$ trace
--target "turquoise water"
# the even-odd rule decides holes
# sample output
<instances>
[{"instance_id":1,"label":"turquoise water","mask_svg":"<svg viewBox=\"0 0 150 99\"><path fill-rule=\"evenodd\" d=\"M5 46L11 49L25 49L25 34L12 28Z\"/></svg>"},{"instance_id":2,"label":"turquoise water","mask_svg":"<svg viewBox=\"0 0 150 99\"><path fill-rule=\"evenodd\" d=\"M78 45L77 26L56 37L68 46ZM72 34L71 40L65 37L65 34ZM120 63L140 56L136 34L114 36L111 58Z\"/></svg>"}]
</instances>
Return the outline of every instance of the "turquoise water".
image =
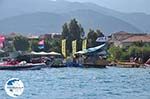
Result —
<instances>
[{"instance_id":1,"label":"turquoise water","mask_svg":"<svg viewBox=\"0 0 150 99\"><path fill-rule=\"evenodd\" d=\"M22 95L17 98L18 99L128 99L150 99L150 69L136 68L132 69L122 68L116 68L110 67L106 69L100 69L90 68L86 69L82 68L56 68L58 69L52 68L47 68L39 70L33 71L0 71L0 99L13 99L5 93L4 86L5 82L10 78L20 78L23 82L25 87L24 92Z\"/></svg>"}]
</instances>

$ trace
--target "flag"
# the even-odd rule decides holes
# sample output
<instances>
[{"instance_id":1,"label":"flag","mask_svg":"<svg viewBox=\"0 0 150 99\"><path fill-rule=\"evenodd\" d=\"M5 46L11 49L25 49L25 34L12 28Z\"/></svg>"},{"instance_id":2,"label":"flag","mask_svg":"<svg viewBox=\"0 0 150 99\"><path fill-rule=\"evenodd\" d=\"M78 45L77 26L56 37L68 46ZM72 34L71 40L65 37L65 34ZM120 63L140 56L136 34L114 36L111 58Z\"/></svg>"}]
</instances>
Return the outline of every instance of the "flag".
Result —
<instances>
[{"instance_id":1,"label":"flag","mask_svg":"<svg viewBox=\"0 0 150 99\"><path fill-rule=\"evenodd\" d=\"M3 48L4 46L5 37L1 35L0 36L0 48Z\"/></svg>"},{"instance_id":2,"label":"flag","mask_svg":"<svg viewBox=\"0 0 150 99\"><path fill-rule=\"evenodd\" d=\"M87 39L84 39L82 42L82 50L86 49L87 47Z\"/></svg>"},{"instance_id":3,"label":"flag","mask_svg":"<svg viewBox=\"0 0 150 99\"><path fill-rule=\"evenodd\" d=\"M4 42L5 41L5 37L1 35L0 36L0 42Z\"/></svg>"},{"instance_id":4,"label":"flag","mask_svg":"<svg viewBox=\"0 0 150 99\"><path fill-rule=\"evenodd\" d=\"M44 40L42 40L38 42L38 48L40 49L44 49Z\"/></svg>"},{"instance_id":5,"label":"flag","mask_svg":"<svg viewBox=\"0 0 150 99\"><path fill-rule=\"evenodd\" d=\"M44 40L42 40L38 42L38 45L44 45Z\"/></svg>"},{"instance_id":6,"label":"flag","mask_svg":"<svg viewBox=\"0 0 150 99\"><path fill-rule=\"evenodd\" d=\"M3 42L0 42L0 48L3 48Z\"/></svg>"},{"instance_id":7,"label":"flag","mask_svg":"<svg viewBox=\"0 0 150 99\"><path fill-rule=\"evenodd\" d=\"M77 41L76 40L72 41L72 51L73 57L76 52L76 48L77 44L76 45Z\"/></svg>"},{"instance_id":8,"label":"flag","mask_svg":"<svg viewBox=\"0 0 150 99\"><path fill-rule=\"evenodd\" d=\"M63 39L62 42L62 46L61 50L64 57L66 57L66 39Z\"/></svg>"}]
</instances>

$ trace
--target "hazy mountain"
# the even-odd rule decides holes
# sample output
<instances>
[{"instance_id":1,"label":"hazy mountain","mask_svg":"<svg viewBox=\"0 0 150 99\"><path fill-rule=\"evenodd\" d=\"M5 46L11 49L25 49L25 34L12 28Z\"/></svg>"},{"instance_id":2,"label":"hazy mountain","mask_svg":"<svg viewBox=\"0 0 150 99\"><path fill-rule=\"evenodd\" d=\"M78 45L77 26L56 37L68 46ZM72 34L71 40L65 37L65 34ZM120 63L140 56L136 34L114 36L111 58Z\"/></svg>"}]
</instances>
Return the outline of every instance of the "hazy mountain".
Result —
<instances>
[{"instance_id":1,"label":"hazy mountain","mask_svg":"<svg viewBox=\"0 0 150 99\"><path fill-rule=\"evenodd\" d=\"M96 28L100 28L105 32L112 32L120 30L135 32L150 32L150 15L147 15L143 13L130 13L132 14L118 12L113 10L102 7L92 3L88 3L70 2L64 1L58 0L60 1L40 0L0 0L0 20L1 18L0 25L0 32L16 31L25 32L50 32L54 31L59 32L61 28L61 26L66 20L70 20L72 18L78 18L86 29L90 27ZM39 13L39 16L35 16L35 12L36 14L38 12L48 12L47 17L50 17L46 19L43 19L47 16L45 15L41 15L41 13ZM34 21L34 17L40 17L40 20L44 20L42 27L44 28L40 28L41 25L39 20ZM53 23L52 22L50 26L49 20L53 22L53 17L52 19L49 15L54 15L58 16L56 18L57 20ZM12 26L13 22L14 23L16 22L17 26ZM24 17L27 21L29 18L30 22L24 21ZM23 24L21 24L23 20L27 26ZM32 23L32 22L37 25L35 25L31 27ZM56 26L51 26L54 24ZM61 20L60 22L56 21ZM86 10L85 14L84 10ZM30 28L25 28L28 27Z\"/></svg>"},{"instance_id":2,"label":"hazy mountain","mask_svg":"<svg viewBox=\"0 0 150 99\"><path fill-rule=\"evenodd\" d=\"M132 32L139 32L140 30L132 25L115 17L114 17L107 15L91 10L78 10L70 12L69 11L68 16L70 16L72 18L74 17L78 19L84 27L86 30L90 28L96 29L98 28L107 33L110 33L120 31L122 30Z\"/></svg>"},{"instance_id":3,"label":"hazy mountain","mask_svg":"<svg viewBox=\"0 0 150 99\"><path fill-rule=\"evenodd\" d=\"M10 32L29 33L40 33L57 32L61 32L61 28L64 23L69 21L70 19L75 17L82 25L85 29L86 33L87 32L89 28L96 29L100 29L106 33L108 34L112 32L115 32L123 30L133 32L137 32L141 31L139 30L130 24L127 23L114 17L101 14L94 11L88 10L76 10L78 11L73 11L69 13L64 13L63 15L59 14L42 12L23 15L18 16L5 19L5 20L0 21L0 32L5 32L9 33Z\"/></svg>"},{"instance_id":4,"label":"hazy mountain","mask_svg":"<svg viewBox=\"0 0 150 99\"><path fill-rule=\"evenodd\" d=\"M4 19L3 18L15 16L25 14L37 12L46 12L59 13L63 13L73 11L80 9L89 9L101 12L102 13L106 13L104 12L110 13L110 14L115 12L115 11L108 9L105 8L97 5L96 4L88 3L71 2L64 1L58 0L58 1L42 0L3 0L3 1L0 7L0 19Z\"/></svg>"},{"instance_id":5,"label":"hazy mountain","mask_svg":"<svg viewBox=\"0 0 150 99\"><path fill-rule=\"evenodd\" d=\"M62 24L67 21L67 20L68 19L63 16L53 13L48 13L40 12L42 13L38 12L40 13L35 13L22 15L9 18L5 19L1 21L0 22L0 30L1 30L0 32L4 32L8 33L13 32L26 33L30 33L28 34L32 33L37 34L43 33L56 32L60 32Z\"/></svg>"},{"instance_id":6,"label":"hazy mountain","mask_svg":"<svg viewBox=\"0 0 150 99\"><path fill-rule=\"evenodd\" d=\"M116 16L119 18L127 22L132 24L132 25L137 27L138 28L143 32L149 33L150 31L150 15L143 13L131 13L129 14L121 14L120 16Z\"/></svg>"},{"instance_id":7,"label":"hazy mountain","mask_svg":"<svg viewBox=\"0 0 150 99\"><path fill-rule=\"evenodd\" d=\"M150 14L150 5L149 7L150 3L150 0L69 0L67 1L76 2L74 1L83 2L89 2L97 4L101 6L109 8L117 11L130 13L133 12L143 12L149 14Z\"/></svg>"}]
</instances>

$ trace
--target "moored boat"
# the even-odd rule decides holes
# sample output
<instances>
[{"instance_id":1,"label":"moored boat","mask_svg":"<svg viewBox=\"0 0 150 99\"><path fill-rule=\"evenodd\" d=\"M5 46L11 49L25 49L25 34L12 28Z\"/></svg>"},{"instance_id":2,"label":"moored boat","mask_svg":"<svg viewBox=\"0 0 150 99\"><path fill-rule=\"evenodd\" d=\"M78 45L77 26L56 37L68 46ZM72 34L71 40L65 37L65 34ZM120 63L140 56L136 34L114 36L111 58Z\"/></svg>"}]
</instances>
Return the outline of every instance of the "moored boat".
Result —
<instances>
[{"instance_id":1,"label":"moored boat","mask_svg":"<svg viewBox=\"0 0 150 99\"><path fill-rule=\"evenodd\" d=\"M106 68L106 65L102 65L94 64L83 64L85 68Z\"/></svg>"},{"instance_id":2,"label":"moored boat","mask_svg":"<svg viewBox=\"0 0 150 99\"><path fill-rule=\"evenodd\" d=\"M107 61L103 59L98 59L100 60L97 60L93 62L92 61L86 62L86 60L84 64L83 62L83 66L86 68L106 68L107 65L108 67L108 62Z\"/></svg>"},{"instance_id":3,"label":"moored boat","mask_svg":"<svg viewBox=\"0 0 150 99\"><path fill-rule=\"evenodd\" d=\"M144 64L145 67L150 67L150 64Z\"/></svg>"},{"instance_id":4,"label":"moored boat","mask_svg":"<svg viewBox=\"0 0 150 99\"><path fill-rule=\"evenodd\" d=\"M5 62L7 63L3 62L5 63L1 63L0 66L0 70L38 70L45 66L45 63L36 63L38 64L27 63L19 62L21 63L12 64Z\"/></svg>"},{"instance_id":5,"label":"moored boat","mask_svg":"<svg viewBox=\"0 0 150 99\"><path fill-rule=\"evenodd\" d=\"M118 62L117 65L117 67L126 68L139 68L140 66L141 65L135 62Z\"/></svg>"},{"instance_id":6,"label":"moored boat","mask_svg":"<svg viewBox=\"0 0 150 99\"><path fill-rule=\"evenodd\" d=\"M107 51L105 50L106 46L106 44L103 44L95 47L82 50L83 51L76 52L76 57L77 63L79 63L83 65L83 67L88 68L106 68L107 65L108 67L108 61L106 59L107 55Z\"/></svg>"},{"instance_id":7,"label":"moored boat","mask_svg":"<svg viewBox=\"0 0 150 99\"><path fill-rule=\"evenodd\" d=\"M146 67L150 67L150 58L149 58L144 65Z\"/></svg>"}]
</instances>

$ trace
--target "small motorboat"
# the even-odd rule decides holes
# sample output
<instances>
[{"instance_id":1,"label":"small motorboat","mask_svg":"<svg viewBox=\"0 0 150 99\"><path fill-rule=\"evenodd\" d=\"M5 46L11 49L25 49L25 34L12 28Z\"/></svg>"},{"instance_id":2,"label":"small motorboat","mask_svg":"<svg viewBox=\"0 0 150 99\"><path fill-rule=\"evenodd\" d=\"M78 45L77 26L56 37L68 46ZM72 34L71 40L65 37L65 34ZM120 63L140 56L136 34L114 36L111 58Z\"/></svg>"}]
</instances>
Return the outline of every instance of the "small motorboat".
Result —
<instances>
[{"instance_id":1,"label":"small motorboat","mask_svg":"<svg viewBox=\"0 0 150 99\"><path fill-rule=\"evenodd\" d=\"M108 67L108 62L104 59L100 59L98 60L91 61L89 60L84 62L83 65L85 68L106 68L107 65Z\"/></svg>"},{"instance_id":2,"label":"small motorboat","mask_svg":"<svg viewBox=\"0 0 150 99\"><path fill-rule=\"evenodd\" d=\"M106 68L106 65L96 64L83 64L85 68Z\"/></svg>"},{"instance_id":3,"label":"small motorboat","mask_svg":"<svg viewBox=\"0 0 150 99\"><path fill-rule=\"evenodd\" d=\"M35 64L31 63L27 63L24 61L20 62L14 61L10 61L12 62L6 62L0 63L0 70L38 70L47 65L44 64L46 63L37 63Z\"/></svg>"},{"instance_id":4,"label":"small motorboat","mask_svg":"<svg viewBox=\"0 0 150 99\"><path fill-rule=\"evenodd\" d=\"M144 64L145 67L150 67L150 64Z\"/></svg>"},{"instance_id":5,"label":"small motorboat","mask_svg":"<svg viewBox=\"0 0 150 99\"><path fill-rule=\"evenodd\" d=\"M149 58L144 65L146 67L150 67L150 58Z\"/></svg>"},{"instance_id":6,"label":"small motorboat","mask_svg":"<svg viewBox=\"0 0 150 99\"><path fill-rule=\"evenodd\" d=\"M140 64L135 62L118 62L116 67L125 68L139 68L140 66Z\"/></svg>"}]
</instances>

